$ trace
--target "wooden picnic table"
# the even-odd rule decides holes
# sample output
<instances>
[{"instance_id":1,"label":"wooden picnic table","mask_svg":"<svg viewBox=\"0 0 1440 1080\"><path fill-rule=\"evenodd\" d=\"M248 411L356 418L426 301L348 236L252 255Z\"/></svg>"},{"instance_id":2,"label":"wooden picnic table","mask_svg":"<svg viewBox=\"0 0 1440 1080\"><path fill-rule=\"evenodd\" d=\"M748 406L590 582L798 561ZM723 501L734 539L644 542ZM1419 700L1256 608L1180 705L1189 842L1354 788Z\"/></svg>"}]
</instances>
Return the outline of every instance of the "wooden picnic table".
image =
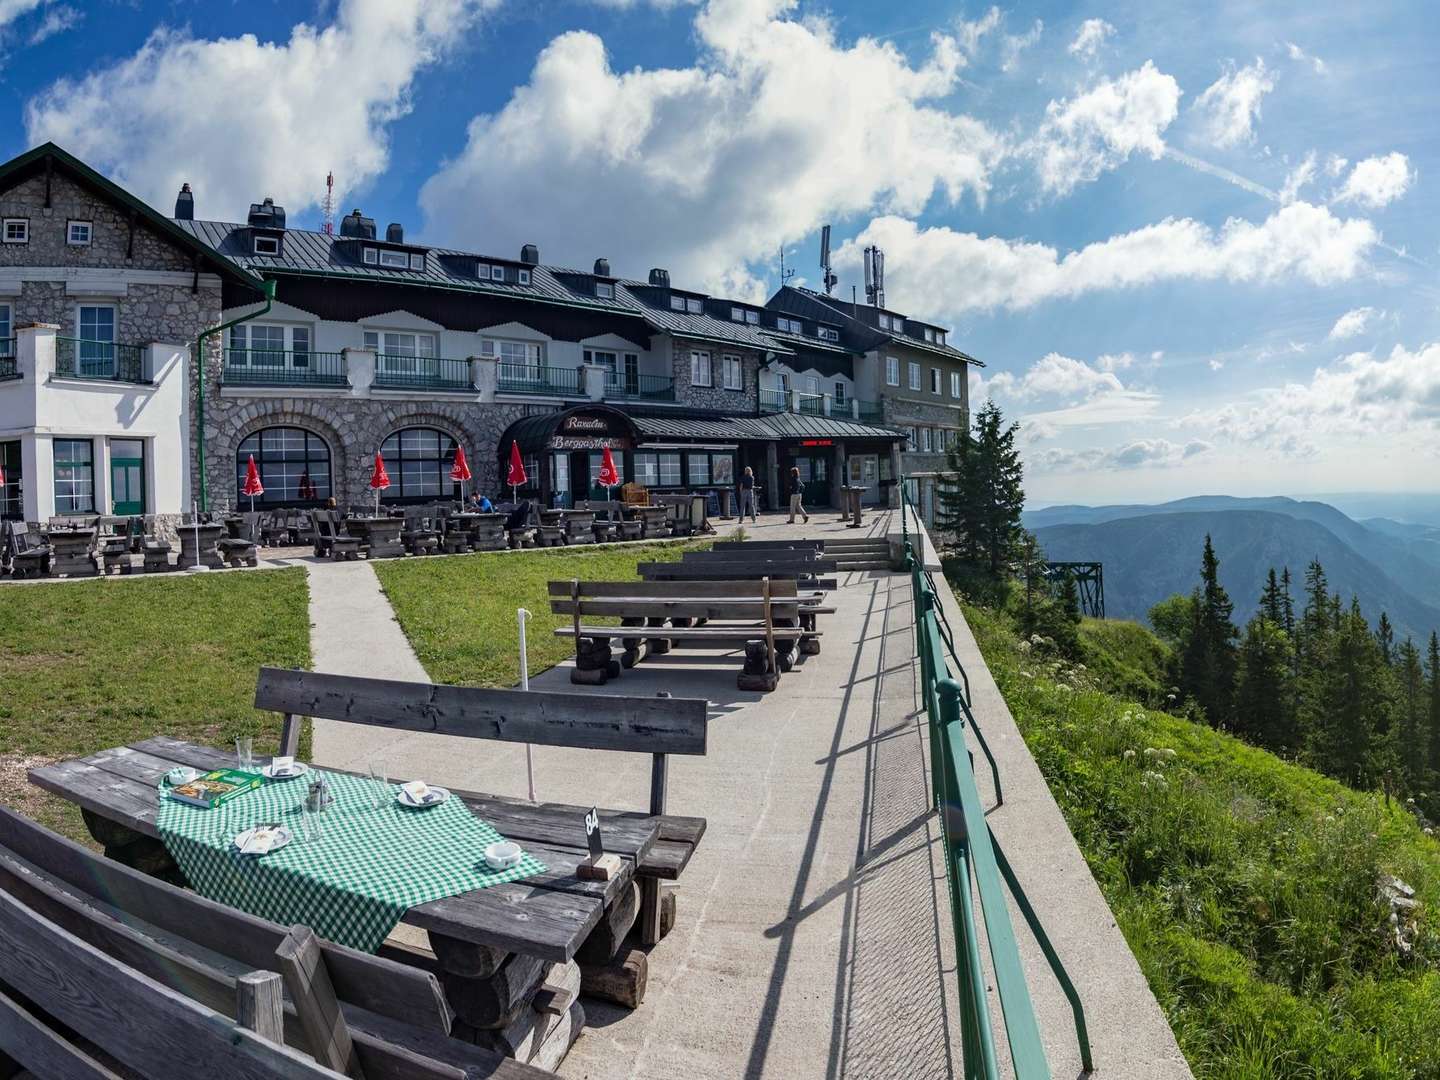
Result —
<instances>
[{"instance_id":1,"label":"wooden picnic table","mask_svg":"<svg viewBox=\"0 0 1440 1080\"><path fill-rule=\"evenodd\" d=\"M201 563L212 569L222 569L224 563L217 546L219 541L227 532L224 523L213 522L198 524L183 524L176 527L182 550L177 559L177 568L184 570ZM198 549L197 544L197 527L198 531Z\"/></svg>"},{"instance_id":2,"label":"wooden picnic table","mask_svg":"<svg viewBox=\"0 0 1440 1080\"><path fill-rule=\"evenodd\" d=\"M546 864L543 875L417 905L401 921L457 943L483 946L548 962L569 962L600 920L603 911L632 886L636 861L649 855L660 836L660 822L649 815L622 811L600 811L606 849L622 857L622 871L606 881L580 879L575 868L588 853L582 808L520 800L451 789L472 811ZM157 786L166 772L177 764L200 768L234 767L233 753L159 736L31 770L30 782L81 806L92 835L110 851L134 844L132 833L155 842L143 846L160 865L144 867L154 872L166 870L159 846ZM304 796L304 782L295 780L297 800Z\"/></svg>"},{"instance_id":3,"label":"wooden picnic table","mask_svg":"<svg viewBox=\"0 0 1440 1080\"><path fill-rule=\"evenodd\" d=\"M362 546L371 558L404 556L405 550L400 538L405 523L404 519L388 516L368 516L352 515L343 520L347 535L359 538Z\"/></svg>"},{"instance_id":4,"label":"wooden picnic table","mask_svg":"<svg viewBox=\"0 0 1440 1080\"><path fill-rule=\"evenodd\" d=\"M44 533L51 548L50 575L94 576L97 571L92 555L97 531L94 527L49 527Z\"/></svg>"}]
</instances>

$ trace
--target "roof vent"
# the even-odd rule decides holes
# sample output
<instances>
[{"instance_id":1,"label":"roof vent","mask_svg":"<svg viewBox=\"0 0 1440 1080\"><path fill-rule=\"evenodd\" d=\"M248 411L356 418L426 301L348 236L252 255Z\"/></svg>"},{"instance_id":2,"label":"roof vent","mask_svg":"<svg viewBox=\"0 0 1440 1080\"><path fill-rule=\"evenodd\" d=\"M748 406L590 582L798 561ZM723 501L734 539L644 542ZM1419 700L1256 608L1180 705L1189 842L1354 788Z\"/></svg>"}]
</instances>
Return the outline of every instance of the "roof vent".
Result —
<instances>
[{"instance_id":1,"label":"roof vent","mask_svg":"<svg viewBox=\"0 0 1440 1080\"><path fill-rule=\"evenodd\" d=\"M194 199L189 182L183 183L176 200L174 215L175 220L194 220Z\"/></svg>"},{"instance_id":2,"label":"roof vent","mask_svg":"<svg viewBox=\"0 0 1440 1080\"><path fill-rule=\"evenodd\" d=\"M387 226L386 235L386 242L394 244L404 244L404 233L403 226L399 223L391 223Z\"/></svg>"},{"instance_id":3,"label":"roof vent","mask_svg":"<svg viewBox=\"0 0 1440 1080\"><path fill-rule=\"evenodd\" d=\"M341 219L340 233L341 237L352 237L371 240L375 239L375 224L373 218L363 217L359 208L355 208Z\"/></svg>"},{"instance_id":4,"label":"roof vent","mask_svg":"<svg viewBox=\"0 0 1440 1080\"><path fill-rule=\"evenodd\" d=\"M282 230L286 228L286 216L284 208L276 205L271 197L267 196L261 203L251 204L248 217L248 223L251 227L266 228Z\"/></svg>"},{"instance_id":5,"label":"roof vent","mask_svg":"<svg viewBox=\"0 0 1440 1080\"><path fill-rule=\"evenodd\" d=\"M670 277L667 269L661 268L652 268L649 272L648 280L650 285L660 287L669 288L670 284Z\"/></svg>"},{"instance_id":6,"label":"roof vent","mask_svg":"<svg viewBox=\"0 0 1440 1080\"><path fill-rule=\"evenodd\" d=\"M595 260L594 267L594 275L598 277L611 277L611 272L610 265L607 259L602 257Z\"/></svg>"},{"instance_id":7,"label":"roof vent","mask_svg":"<svg viewBox=\"0 0 1440 1080\"><path fill-rule=\"evenodd\" d=\"M520 262L525 265L534 266L538 265L539 261L539 254L538 247L533 244L526 244L522 246L520 257Z\"/></svg>"}]
</instances>

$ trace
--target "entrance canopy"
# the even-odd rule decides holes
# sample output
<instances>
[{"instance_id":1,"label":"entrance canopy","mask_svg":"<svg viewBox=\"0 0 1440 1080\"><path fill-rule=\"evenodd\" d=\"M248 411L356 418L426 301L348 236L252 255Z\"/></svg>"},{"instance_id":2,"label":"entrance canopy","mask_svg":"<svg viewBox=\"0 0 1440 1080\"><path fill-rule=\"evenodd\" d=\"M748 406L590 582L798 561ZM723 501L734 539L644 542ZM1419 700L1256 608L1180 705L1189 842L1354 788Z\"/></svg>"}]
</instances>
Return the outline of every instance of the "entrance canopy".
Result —
<instances>
[{"instance_id":1,"label":"entrance canopy","mask_svg":"<svg viewBox=\"0 0 1440 1080\"><path fill-rule=\"evenodd\" d=\"M522 455L527 457L549 452L620 450L632 450L641 440L641 434L630 417L620 410L601 404L589 404L566 410L525 417L512 423L501 436L497 450L502 458L508 458L511 442L518 442Z\"/></svg>"}]
</instances>

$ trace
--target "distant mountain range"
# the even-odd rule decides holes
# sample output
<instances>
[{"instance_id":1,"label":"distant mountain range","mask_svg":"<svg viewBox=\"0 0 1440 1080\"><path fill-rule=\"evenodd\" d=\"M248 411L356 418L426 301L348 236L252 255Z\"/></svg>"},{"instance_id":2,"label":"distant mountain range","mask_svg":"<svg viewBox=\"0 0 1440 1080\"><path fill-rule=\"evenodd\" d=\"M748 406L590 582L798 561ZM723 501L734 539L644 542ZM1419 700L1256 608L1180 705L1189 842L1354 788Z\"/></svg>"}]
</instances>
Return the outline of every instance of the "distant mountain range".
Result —
<instances>
[{"instance_id":1,"label":"distant mountain range","mask_svg":"<svg viewBox=\"0 0 1440 1080\"><path fill-rule=\"evenodd\" d=\"M1440 627L1440 527L1380 517L1357 522L1327 503L1278 497L1199 496L1157 505L1054 506L1024 514L1024 524L1035 533L1050 560L1097 561L1104 563L1107 615L1144 621L1151 605L1176 592L1189 592L1198 583L1200 555L1206 533L1211 534L1220 562L1220 578L1235 603L1237 621L1247 620L1254 610L1269 567L1290 567L1298 608L1302 603L1304 572L1311 559L1320 559L1332 589L1357 598L1372 623L1383 609L1400 633L1422 638Z\"/></svg>"}]
</instances>

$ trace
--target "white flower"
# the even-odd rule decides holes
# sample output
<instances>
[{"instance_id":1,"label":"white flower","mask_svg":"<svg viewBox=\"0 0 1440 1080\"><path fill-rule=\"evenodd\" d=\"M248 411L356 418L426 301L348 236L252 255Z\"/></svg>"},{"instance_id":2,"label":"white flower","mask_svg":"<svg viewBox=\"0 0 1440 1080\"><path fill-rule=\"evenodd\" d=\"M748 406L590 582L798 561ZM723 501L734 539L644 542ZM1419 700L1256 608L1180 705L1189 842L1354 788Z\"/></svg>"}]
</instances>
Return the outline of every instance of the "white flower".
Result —
<instances>
[{"instance_id":1,"label":"white flower","mask_svg":"<svg viewBox=\"0 0 1440 1080\"><path fill-rule=\"evenodd\" d=\"M1126 749L1123 754L1123 759L1128 761L1134 759L1136 756L1136 751L1133 749Z\"/></svg>"}]
</instances>

